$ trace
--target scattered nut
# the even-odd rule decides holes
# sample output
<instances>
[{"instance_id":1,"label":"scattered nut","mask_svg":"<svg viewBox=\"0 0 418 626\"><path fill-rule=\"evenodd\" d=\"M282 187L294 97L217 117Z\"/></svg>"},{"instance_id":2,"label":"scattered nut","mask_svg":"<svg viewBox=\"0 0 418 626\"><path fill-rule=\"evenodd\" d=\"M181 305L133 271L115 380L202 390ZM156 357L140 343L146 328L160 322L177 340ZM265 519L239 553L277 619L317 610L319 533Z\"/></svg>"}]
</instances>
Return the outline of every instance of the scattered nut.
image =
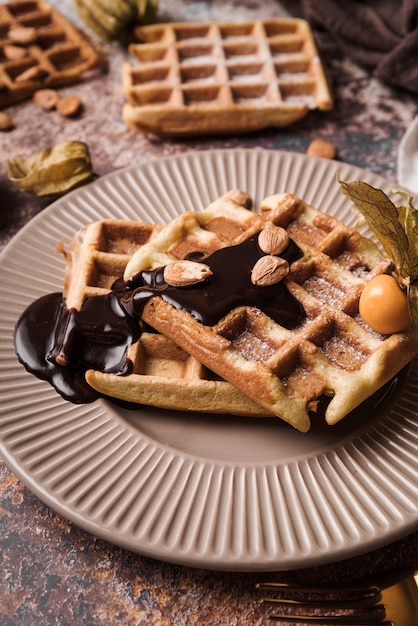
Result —
<instances>
[{"instance_id":1,"label":"scattered nut","mask_svg":"<svg viewBox=\"0 0 418 626\"><path fill-rule=\"evenodd\" d=\"M307 149L307 154L313 156L325 158L334 159L336 155L336 151L335 147L332 143L319 138L311 142Z\"/></svg>"},{"instance_id":2,"label":"scattered nut","mask_svg":"<svg viewBox=\"0 0 418 626\"><path fill-rule=\"evenodd\" d=\"M278 255L285 250L289 243L289 236L287 232L284 228L275 225L270 221L259 234L258 239L258 244L261 250L266 254Z\"/></svg>"},{"instance_id":3,"label":"scattered nut","mask_svg":"<svg viewBox=\"0 0 418 626\"><path fill-rule=\"evenodd\" d=\"M28 51L24 48L17 45L8 44L4 46L3 50L5 57L9 60L18 60L28 55Z\"/></svg>"},{"instance_id":4,"label":"scattered nut","mask_svg":"<svg viewBox=\"0 0 418 626\"><path fill-rule=\"evenodd\" d=\"M185 260L184 260L170 262L164 269L164 280L168 285L176 287L190 286L202 282L212 275L211 269L206 264Z\"/></svg>"},{"instance_id":5,"label":"scattered nut","mask_svg":"<svg viewBox=\"0 0 418 626\"><path fill-rule=\"evenodd\" d=\"M287 261L279 257L269 255L261 257L252 268L251 279L252 283L257 286L271 286L281 281L289 272L289 265Z\"/></svg>"},{"instance_id":6,"label":"scattered nut","mask_svg":"<svg viewBox=\"0 0 418 626\"><path fill-rule=\"evenodd\" d=\"M60 98L59 98L56 104L56 108L60 114L66 117L74 117L80 112L82 104L81 99L77 96L65 96Z\"/></svg>"},{"instance_id":7,"label":"scattered nut","mask_svg":"<svg viewBox=\"0 0 418 626\"><path fill-rule=\"evenodd\" d=\"M232 199L235 202L245 208L250 209L252 202L250 197L247 192L237 189L231 189L224 194L223 197Z\"/></svg>"},{"instance_id":8,"label":"scattered nut","mask_svg":"<svg viewBox=\"0 0 418 626\"><path fill-rule=\"evenodd\" d=\"M42 68L38 66L32 66L20 74L15 78L15 82L18 83L34 80L42 79L48 76L48 72Z\"/></svg>"},{"instance_id":9,"label":"scattered nut","mask_svg":"<svg viewBox=\"0 0 418 626\"><path fill-rule=\"evenodd\" d=\"M34 92L33 99L36 104L43 109L48 111L55 108L59 99L58 92L52 89L41 89Z\"/></svg>"},{"instance_id":10,"label":"scattered nut","mask_svg":"<svg viewBox=\"0 0 418 626\"><path fill-rule=\"evenodd\" d=\"M33 27L16 26L8 30L8 37L13 43L22 44L29 44L35 42L37 39L37 28Z\"/></svg>"},{"instance_id":11,"label":"scattered nut","mask_svg":"<svg viewBox=\"0 0 418 626\"><path fill-rule=\"evenodd\" d=\"M13 121L6 113L2 112L0 112L0 131L4 131L14 129L15 125Z\"/></svg>"}]
</instances>

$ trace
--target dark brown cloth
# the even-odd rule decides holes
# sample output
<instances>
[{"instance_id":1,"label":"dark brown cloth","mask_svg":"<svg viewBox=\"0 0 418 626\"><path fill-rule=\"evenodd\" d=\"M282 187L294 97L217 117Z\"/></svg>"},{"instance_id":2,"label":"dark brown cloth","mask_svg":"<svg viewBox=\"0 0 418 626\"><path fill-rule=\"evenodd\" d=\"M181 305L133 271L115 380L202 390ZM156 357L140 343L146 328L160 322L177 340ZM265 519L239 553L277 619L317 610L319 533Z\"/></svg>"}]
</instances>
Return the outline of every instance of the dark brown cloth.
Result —
<instances>
[{"instance_id":1,"label":"dark brown cloth","mask_svg":"<svg viewBox=\"0 0 418 626\"><path fill-rule=\"evenodd\" d=\"M381 81L418 94L418 0L350 0L346 2L339 0L302 0L304 15L313 27L319 27L331 34L344 53L361 65L370 68L375 76Z\"/></svg>"}]
</instances>

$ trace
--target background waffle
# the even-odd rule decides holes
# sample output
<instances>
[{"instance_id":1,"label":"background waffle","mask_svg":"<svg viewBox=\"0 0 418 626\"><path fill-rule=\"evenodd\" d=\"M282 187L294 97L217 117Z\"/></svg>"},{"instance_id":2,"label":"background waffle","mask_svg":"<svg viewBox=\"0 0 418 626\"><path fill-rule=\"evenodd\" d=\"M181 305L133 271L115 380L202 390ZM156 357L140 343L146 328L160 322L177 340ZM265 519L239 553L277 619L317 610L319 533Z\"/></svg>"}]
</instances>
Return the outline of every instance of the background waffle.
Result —
<instances>
[{"instance_id":1,"label":"background waffle","mask_svg":"<svg viewBox=\"0 0 418 626\"><path fill-rule=\"evenodd\" d=\"M156 333L144 331L137 342L129 348L129 357L133 364L133 374L122 376L91 370L86 373L86 381L100 393L129 402L150 405L167 409L199 411L255 416L267 416L268 412L232 385L222 380L167 338ZM64 296L67 307L79 310L87 297L107 294L115 280L121 277L127 262L135 251L154 238L160 227L141 222L120 220L102 220L89 224L84 232L77 234L65 254L67 262L64 289ZM225 245L210 234L210 238L215 246Z\"/></svg>"},{"instance_id":2,"label":"background waffle","mask_svg":"<svg viewBox=\"0 0 418 626\"><path fill-rule=\"evenodd\" d=\"M0 5L0 107L4 107L31 97L34 92L41 88L61 86L77 82L87 72L104 64L103 57L64 17L41 0L16 0Z\"/></svg>"},{"instance_id":3,"label":"background waffle","mask_svg":"<svg viewBox=\"0 0 418 626\"><path fill-rule=\"evenodd\" d=\"M393 269L390 260L382 256L374 244L334 218L316 211L294 195L280 194L266 199L262 204L261 211L265 219L285 228L290 236L303 250L303 257L291 264L289 273L285 280L288 289L303 306L307 315L295 329L289 330L278 324L258 309L244 306L234 309L213 326L205 326L185 310L175 308L161 297L153 297L145 304L142 317L147 323L174 341L187 352L271 411L301 431L307 431L310 426L309 410L314 410L322 394L332 397L324 415L329 424L336 423L389 380L416 354L418 347L418 329L386 336L379 335L366 326L358 315L358 301L365 282L375 275ZM135 255L125 270L125 279L148 266L156 249L161 254L160 242L166 241L166 253L170 258L170 249L181 247L179 240L169 240L172 229L169 225ZM186 240L190 237L185 223L183 231L177 226L177 232L182 232L181 239ZM194 228L193 237L199 237Z\"/></svg>"},{"instance_id":4,"label":"background waffle","mask_svg":"<svg viewBox=\"0 0 418 626\"><path fill-rule=\"evenodd\" d=\"M137 130L151 132L158 135L183 136L211 133L227 133L246 132L270 126L285 126L303 117L312 109L329 110L333 105L331 95L309 25L303 19L289 19L252 20L241 23L178 23L154 25L136 29L136 35L143 43L129 46L133 62L125 64L123 70L123 90L127 101L122 112L125 122Z\"/></svg>"}]
</instances>

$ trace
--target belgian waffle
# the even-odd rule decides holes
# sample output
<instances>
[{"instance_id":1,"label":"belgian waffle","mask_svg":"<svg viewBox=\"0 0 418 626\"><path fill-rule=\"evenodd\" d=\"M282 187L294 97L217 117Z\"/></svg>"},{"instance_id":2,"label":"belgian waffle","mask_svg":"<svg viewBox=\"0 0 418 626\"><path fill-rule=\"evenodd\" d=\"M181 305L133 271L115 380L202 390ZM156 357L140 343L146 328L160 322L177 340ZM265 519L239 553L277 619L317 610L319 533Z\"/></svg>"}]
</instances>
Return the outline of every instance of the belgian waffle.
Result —
<instances>
[{"instance_id":1,"label":"belgian waffle","mask_svg":"<svg viewBox=\"0 0 418 626\"><path fill-rule=\"evenodd\" d=\"M302 19L288 19L253 20L241 23L178 23L154 25L136 29L136 35L143 43L130 45L132 61L123 64L123 91L127 101L123 109L123 117L126 123L137 130L164 136L186 136L210 133L229 133L246 132L271 126L282 127L297 121L313 109L329 110L333 105L331 94L309 25Z\"/></svg>"},{"instance_id":2,"label":"belgian waffle","mask_svg":"<svg viewBox=\"0 0 418 626\"><path fill-rule=\"evenodd\" d=\"M324 419L334 425L396 374L418 351L418 330L413 328L408 331L387 336L379 335L365 325L358 314L358 301L365 283L373 276L394 270L391 261L382 255L374 243L330 216L321 213L291 194L280 194L265 199L261 206L261 219L284 228L303 253L302 257L292 263L284 282L288 291L303 307L305 314L292 330L275 322L258 308L242 305L231 310L215 324L207 326L183 308L177 308L161 295L150 298L143 307L142 319L220 376L229 381L267 409L304 433L310 428L309 411L315 410L320 397L324 394L331 397ZM196 221L202 223L202 217L196 213L195 223L181 216L162 229L155 238L135 253L125 269L125 280L129 281L140 272L177 258L176 251L182 250L184 242L197 241L207 233L196 225ZM252 269L243 266L242 273Z\"/></svg>"},{"instance_id":3,"label":"belgian waffle","mask_svg":"<svg viewBox=\"0 0 418 626\"><path fill-rule=\"evenodd\" d=\"M86 380L97 391L105 395L125 401L169 409L254 416L267 416L268 412L235 387L221 379L167 338L157 333L144 330L137 342L130 346L128 356L133 365L133 372L126 377L92 370L86 372ZM84 231L76 235L65 253L67 263L63 293L67 308L80 309L87 297L108 294L113 283L122 276L125 267L134 252L155 237L161 227L141 222L118 220L102 220L88 225ZM208 231L209 237L215 246L224 245Z\"/></svg>"},{"instance_id":4,"label":"belgian waffle","mask_svg":"<svg viewBox=\"0 0 418 626\"><path fill-rule=\"evenodd\" d=\"M42 0L15 0L0 5L0 107L4 107L31 97L38 89L46 87L57 87L77 82L91 70L104 65L104 57L89 42L86 38L61 15Z\"/></svg>"}]
</instances>

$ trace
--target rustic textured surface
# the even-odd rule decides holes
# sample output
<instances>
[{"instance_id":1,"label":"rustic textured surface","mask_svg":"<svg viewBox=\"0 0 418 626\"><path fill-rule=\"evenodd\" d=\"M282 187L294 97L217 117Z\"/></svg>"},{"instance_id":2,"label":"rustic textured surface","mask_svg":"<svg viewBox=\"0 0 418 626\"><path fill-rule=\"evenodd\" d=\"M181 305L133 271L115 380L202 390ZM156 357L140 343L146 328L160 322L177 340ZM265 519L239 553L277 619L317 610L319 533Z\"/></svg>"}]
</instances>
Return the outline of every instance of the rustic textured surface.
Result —
<instances>
[{"instance_id":1,"label":"rustic textured surface","mask_svg":"<svg viewBox=\"0 0 418 626\"><path fill-rule=\"evenodd\" d=\"M39 501L4 465L0 465L0 626L28 625L93 626L113 624L142 625L229 624L268 625L254 589L255 580L271 579L273 575L229 574L203 571L162 563L130 553L93 537L60 517ZM305 152L312 139L319 137L335 143L338 158L395 180L397 150L400 139L417 112L418 106L414 97L371 79L367 72L342 56L326 36L317 34L317 42L331 76L336 102L333 112L314 112L296 125L284 129L225 139L212 138L182 142L164 141L135 133L121 121L120 69L125 53L117 43L102 45L109 58L109 71L105 76L85 84L63 89L61 93L79 95L84 103L83 115L74 119L63 118L56 111L45 113L29 101L9 108L7 112L15 122L15 129L0 134L0 247L4 246L27 221L51 202L51 198L39 199L20 192L6 178L6 159L17 153L27 156L65 139L83 140L89 145L96 174L102 175L119 168L156 157L194 150L227 147L257 147ZM276 579L332 580L377 572L396 566L418 566L418 532L387 547L351 560L301 571L277 574ZM202 2L160 0L160 20L223 20L281 16L286 13L284 6L289 5L288 15L298 15L295 2L279 3L273 0L256 3L251 0ZM80 24L70 0L55 3L58 9L76 23Z\"/></svg>"}]
</instances>

